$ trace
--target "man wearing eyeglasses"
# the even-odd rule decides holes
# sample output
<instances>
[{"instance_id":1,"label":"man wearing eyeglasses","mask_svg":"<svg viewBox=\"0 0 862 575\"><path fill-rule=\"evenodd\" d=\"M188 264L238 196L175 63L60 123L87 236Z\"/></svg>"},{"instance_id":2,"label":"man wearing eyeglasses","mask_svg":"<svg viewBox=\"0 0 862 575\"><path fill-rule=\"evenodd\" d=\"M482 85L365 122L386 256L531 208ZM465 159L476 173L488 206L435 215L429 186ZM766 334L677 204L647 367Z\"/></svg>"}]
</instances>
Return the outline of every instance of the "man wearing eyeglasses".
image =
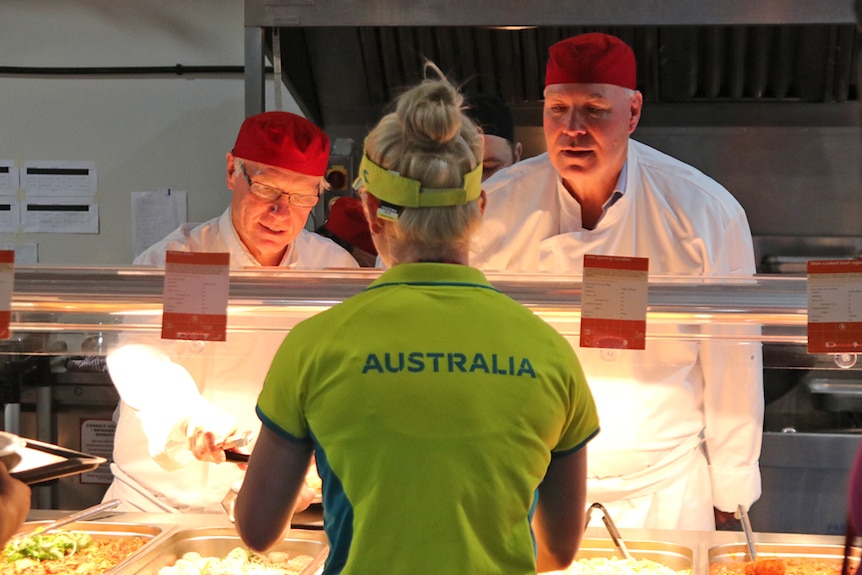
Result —
<instances>
[{"instance_id":1,"label":"man wearing eyeglasses","mask_svg":"<svg viewBox=\"0 0 862 575\"><path fill-rule=\"evenodd\" d=\"M236 464L225 462L224 448L260 429L254 406L272 357L286 334L283 318L274 317L258 331L229 333L227 342L214 342L153 340L151 336L130 337L107 357L109 372L119 390L125 386L146 387L153 377L169 381L173 389L192 389L192 397L154 397L143 405L121 402L116 414L117 423L112 470L115 479L104 498L121 500L120 510L151 512L222 512L221 501L245 472ZM229 252L231 269L267 266L297 269L354 268L359 266L349 253L332 241L303 228L324 187L329 154L329 138L309 120L287 112L266 112L245 119L232 150L227 155L226 185L232 192L231 204L221 216L201 224L185 224L136 258L134 264L164 267L166 251ZM315 493L307 493L309 502Z\"/></svg>"},{"instance_id":2,"label":"man wearing eyeglasses","mask_svg":"<svg viewBox=\"0 0 862 575\"><path fill-rule=\"evenodd\" d=\"M169 250L219 252L230 252L232 268L276 266L298 269L314 269L358 266L354 259L336 243L304 229L309 213L317 204L326 184L324 179L329 157L329 137L308 119L287 112L273 111L249 117L242 124L233 150L227 153L227 186L232 192L231 205L220 217L201 224L185 224L136 258L135 264L164 266L165 252Z\"/></svg>"}]
</instances>

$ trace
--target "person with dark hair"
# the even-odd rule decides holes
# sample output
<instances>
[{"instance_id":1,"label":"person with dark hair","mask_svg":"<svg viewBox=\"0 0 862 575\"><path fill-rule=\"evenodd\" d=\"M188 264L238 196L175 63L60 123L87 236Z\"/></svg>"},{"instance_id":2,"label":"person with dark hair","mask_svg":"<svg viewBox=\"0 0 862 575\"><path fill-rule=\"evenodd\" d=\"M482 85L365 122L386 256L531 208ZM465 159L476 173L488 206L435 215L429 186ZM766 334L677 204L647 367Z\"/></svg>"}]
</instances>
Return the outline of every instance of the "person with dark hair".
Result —
<instances>
[{"instance_id":1,"label":"person with dark hair","mask_svg":"<svg viewBox=\"0 0 862 575\"><path fill-rule=\"evenodd\" d=\"M482 131L484 143L483 166L482 180L484 181L499 171L520 161L522 153L522 143L515 140L514 121L510 108L502 99L494 95L486 93L479 93L468 96L466 112Z\"/></svg>"},{"instance_id":2,"label":"person with dark hair","mask_svg":"<svg viewBox=\"0 0 862 575\"><path fill-rule=\"evenodd\" d=\"M324 526L331 548L323 574L409 573L415 575L447 573L502 573L524 575L567 567L573 559L584 531L586 445L599 431L594 405L573 349L555 329L513 300L494 289L480 271L467 265L470 236L479 225L484 203L481 180L482 137L462 109L462 95L442 76L418 84L398 98L396 111L385 116L367 136L357 184L374 242L388 269L363 292L294 327L275 356L256 407L262 426L235 509L237 530L245 543L258 552L273 546L289 524L306 466L313 450L323 485Z\"/></svg>"},{"instance_id":3,"label":"person with dark hair","mask_svg":"<svg viewBox=\"0 0 862 575\"><path fill-rule=\"evenodd\" d=\"M484 183L489 205L472 247L471 264L487 271L582 274L585 254L648 258L649 273L695 276L749 276L755 273L753 241L744 209L724 187L695 168L630 138L640 120L644 96L637 90L635 52L621 39L604 33L584 33L551 45L545 76L543 124L547 153L522 161ZM673 326L650 326L666 338L648 341L646 350L579 349L579 353L605 428L590 448L588 498L605 504L619 527L714 530L717 523L731 527L739 524L733 516L740 504L748 508L762 494L759 464L763 419L762 355L758 338L742 329L736 342L729 333L699 341ZM707 325L696 328L703 335L723 327Z\"/></svg>"},{"instance_id":4,"label":"person with dark hair","mask_svg":"<svg viewBox=\"0 0 862 575\"><path fill-rule=\"evenodd\" d=\"M104 499L121 499L120 510L151 512L222 512L221 501L244 472L234 463L225 463L224 447L260 427L253 408L266 368L285 332L271 325L259 332L229 334L228 342L168 340L132 335L106 357L107 369L120 394L112 471L115 478ZM167 251L229 253L231 269L260 269L267 267L290 269L357 268L357 263L348 252L330 240L303 228L326 185L324 177L330 153L329 137L309 120L289 112L273 111L250 116L243 121L231 151L226 154L226 183L232 194L231 203L221 216L200 224L185 224L135 258L135 265L164 267ZM170 383L177 394L182 389L194 390L189 399L155 397L149 402L128 402L124 390L151 388L153 378Z\"/></svg>"}]
</instances>

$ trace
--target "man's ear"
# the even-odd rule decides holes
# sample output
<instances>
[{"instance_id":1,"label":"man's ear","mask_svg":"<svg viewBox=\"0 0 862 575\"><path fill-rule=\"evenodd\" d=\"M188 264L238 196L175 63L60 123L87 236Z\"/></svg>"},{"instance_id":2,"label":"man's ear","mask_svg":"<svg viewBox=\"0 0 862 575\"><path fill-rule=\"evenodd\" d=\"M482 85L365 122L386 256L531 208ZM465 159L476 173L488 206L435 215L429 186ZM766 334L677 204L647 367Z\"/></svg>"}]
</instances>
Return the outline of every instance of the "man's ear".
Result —
<instances>
[{"instance_id":1,"label":"man's ear","mask_svg":"<svg viewBox=\"0 0 862 575\"><path fill-rule=\"evenodd\" d=\"M515 143L513 153L513 163L518 163L521 159L523 147L522 149L522 143L519 141Z\"/></svg>"},{"instance_id":2,"label":"man's ear","mask_svg":"<svg viewBox=\"0 0 862 575\"><path fill-rule=\"evenodd\" d=\"M479 200L479 204L480 212L483 216L487 205L487 198L486 193L483 189L480 194Z\"/></svg>"},{"instance_id":3,"label":"man's ear","mask_svg":"<svg viewBox=\"0 0 862 575\"><path fill-rule=\"evenodd\" d=\"M235 159L237 159L232 152L228 152L226 155L226 182L228 189L233 190L234 186L233 187L232 180L235 175L236 169Z\"/></svg>"},{"instance_id":4,"label":"man's ear","mask_svg":"<svg viewBox=\"0 0 862 575\"><path fill-rule=\"evenodd\" d=\"M631 101L630 108L631 116L629 122L629 134L633 133L638 126L641 115L643 100L643 94L639 91L635 91Z\"/></svg>"}]
</instances>

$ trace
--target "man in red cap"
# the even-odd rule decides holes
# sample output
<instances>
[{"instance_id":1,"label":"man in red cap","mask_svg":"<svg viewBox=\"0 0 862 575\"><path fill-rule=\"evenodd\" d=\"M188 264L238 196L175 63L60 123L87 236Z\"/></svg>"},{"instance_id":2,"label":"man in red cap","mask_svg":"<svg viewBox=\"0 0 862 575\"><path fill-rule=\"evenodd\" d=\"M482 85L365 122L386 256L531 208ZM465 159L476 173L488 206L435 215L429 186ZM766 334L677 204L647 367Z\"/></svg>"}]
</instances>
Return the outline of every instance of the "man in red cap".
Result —
<instances>
[{"instance_id":1,"label":"man in red cap","mask_svg":"<svg viewBox=\"0 0 862 575\"><path fill-rule=\"evenodd\" d=\"M221 500L244 474L235 464L225 463L224 442L260 427L253 409L271 359L286 333L275 317L272 324L254 333L231 332L226 342L153 341L142 337L130 338L106 359L110 374L119 391L129 386L146 386L145 378L166 377L181 390L183 384L196 386L201 395L193 400L161 397L134 406L122 401L119 408L112 468L115 477L105 499L121 498L121 510L153 512L176 511L222 513ZM201 224L185 224L136 258L134 264L164 267L166 250L230 253L230 268L244 269L268 266L295 269L354 268L358 265L348 252L329 239L304 229L309 213L318 202L329 158L329 140L325 133L304 117L274 110L249 117L242 124L232 150L226 154L226 184L232 192L231 204L221 216Z\"/></svg>"},{"instance_id":2,"label":"man in red cap","mask_svg":"<svg viewBox=\"0 0 862 575\"><path fill-rule=\"evenodd\" d=\"M338 245L304 229L309 214L317 203L324 186L330 146L328 136L309 120L289 112L271 111L249 117L242 124L232 151L227 153L226 182L232 193L231 205L220 217L202 224L185 224L136 258L135 264L163 266L166 250L230 252L232 267L276 266L297 269L318 269L328 267L356 267L356 263Z\"/></svg>"},{"instance_id":3,"label":"man in red cap","mask_svg":"<svg viewBox=\"0 0 862 575\"><path fill-rule=\"evenodd\" d=\"M470 263L484 270L582 274L584 254L649 258L649 273L700 276L753 275L755 271L753 244L747 218L741 206L724 187L694 168L630 138L640 121L643 99L638 89L634 51L621 39L599 32L570 37L551 46L546 69L543 122L547 153L520 162L484 182L488 202L482 227L472 246ZM741 342L723 343L717 338L698 343L678 332L665 339L649 339L645 351L583 348L577 350L599 409L603 431L590 446L588 500L603 502L618 525L626 527L711 530L732 520L738 505L749 506L761 496L759 461L763 415L762 357L756 334L742 334Z\"/></svg>"}]
</instances>

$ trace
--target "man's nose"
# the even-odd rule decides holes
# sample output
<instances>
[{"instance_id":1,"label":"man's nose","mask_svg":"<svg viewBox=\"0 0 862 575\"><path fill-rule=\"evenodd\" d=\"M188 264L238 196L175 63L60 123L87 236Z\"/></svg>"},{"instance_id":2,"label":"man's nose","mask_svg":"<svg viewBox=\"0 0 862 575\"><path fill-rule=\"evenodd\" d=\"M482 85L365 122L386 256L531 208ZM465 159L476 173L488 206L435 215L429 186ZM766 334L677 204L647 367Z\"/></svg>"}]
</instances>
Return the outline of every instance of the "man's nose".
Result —
<instances>
[{"instance_id":1,"label":"man's nose","mask_svg":"<svg viewBox=\"0 0 862 575\"><path fill-rule=\"evenodd\" d=\"M271 202L269 208L269 212L274 215L279 213L285 215L289 213L290 209L290 202L288 194L282 194L279 198Z\"/></svg>"},{"instance_id":2,"label":"man's nose","mask_svg":"<svg viewBox=\"0 0 862 575\"><path fill-rule=\"evenodd\" d=\"M586 125L581 114L576 111L571 111L565 120L564 131L570 135L574 136L586 133Z\"/></svg>"}]
</instances>

